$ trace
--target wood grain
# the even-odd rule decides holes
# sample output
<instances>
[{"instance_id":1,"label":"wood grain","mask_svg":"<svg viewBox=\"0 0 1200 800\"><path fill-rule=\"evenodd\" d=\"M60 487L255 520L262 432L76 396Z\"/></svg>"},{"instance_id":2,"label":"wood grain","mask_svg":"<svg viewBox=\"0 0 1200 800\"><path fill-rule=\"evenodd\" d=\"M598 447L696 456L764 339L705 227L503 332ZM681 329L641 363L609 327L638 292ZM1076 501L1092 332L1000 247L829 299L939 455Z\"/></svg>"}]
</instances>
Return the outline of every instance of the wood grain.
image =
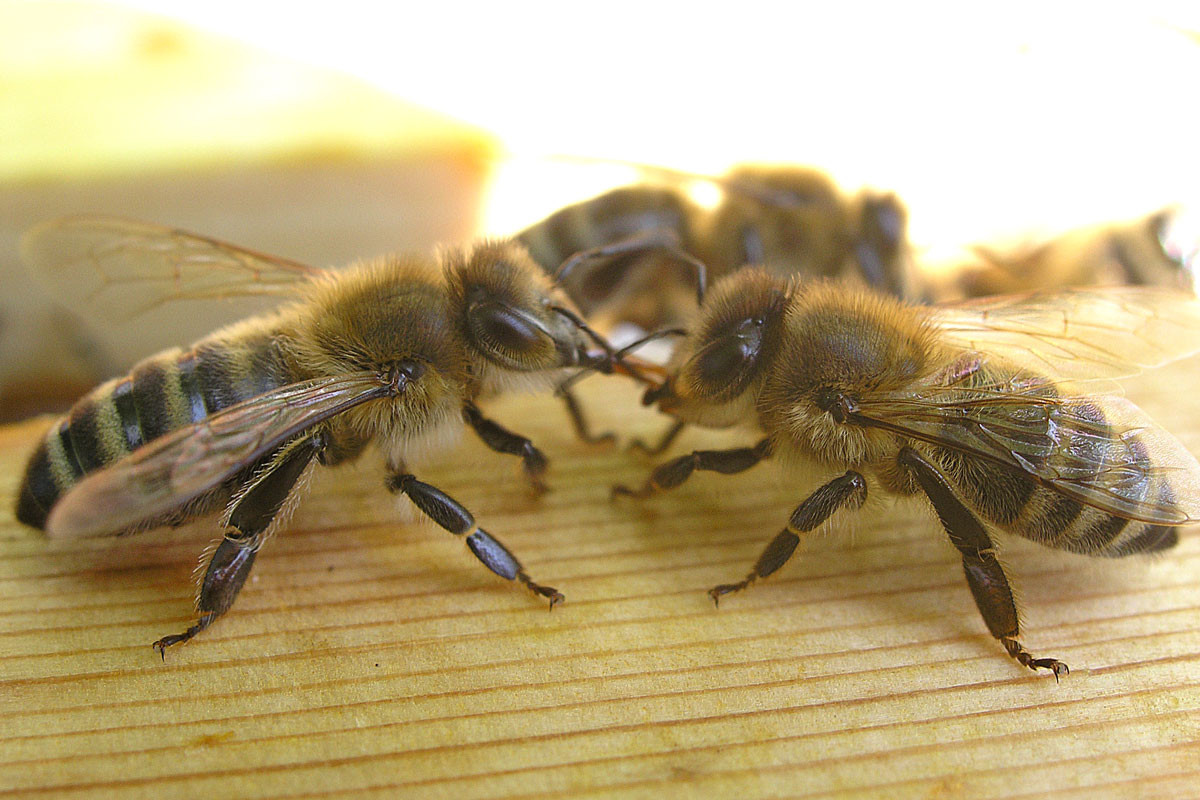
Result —
<instances>
[{"instance_id":1,"label":"wood grain","mask_svg":"<svg viewBox=\"0 0 1200 800\"><path fill-rule=\"evenodd\" d=\"M562 412L550 398L521 396L492 403L489 414L533 438L552 457L552 492L535 500L522 482L517 464L470 440L416 473L461 500L522 558L534 578L562 589L568 602L553 612L480 567L452 537L396 507L374 462L322 474L287 532L270 542L232 613L196 640L159 660L148 644L191 621L192 567L214 530L212 521L127 539L50 542L13 521L11 508L24 459L47 419L0 429L0 797L575 797L1200 797L1200 535L1189 531L1167 558L1101 562L1009 541L1003 555L1022 597L1029 649L1066 660L1074 671L1060 684L1017 667L987 634L968 594L955 551L920 504L879 501L813 542L776 577L713 608L704 590L742 575L819 475L786 475L770 463L740 476L701 475L671 494L640 503L609 501L609 484L641 480L649 463L618 449L596 449L572 440ZM1138 382L1134 398L1200 453L1200 365L1188 364ZM639 407L633 389L608 378L585 381L585 402L607 426L645 435L664 424ZM711 445L715 437L693 432L677 448Z\"/></svg>"}]
</instances>

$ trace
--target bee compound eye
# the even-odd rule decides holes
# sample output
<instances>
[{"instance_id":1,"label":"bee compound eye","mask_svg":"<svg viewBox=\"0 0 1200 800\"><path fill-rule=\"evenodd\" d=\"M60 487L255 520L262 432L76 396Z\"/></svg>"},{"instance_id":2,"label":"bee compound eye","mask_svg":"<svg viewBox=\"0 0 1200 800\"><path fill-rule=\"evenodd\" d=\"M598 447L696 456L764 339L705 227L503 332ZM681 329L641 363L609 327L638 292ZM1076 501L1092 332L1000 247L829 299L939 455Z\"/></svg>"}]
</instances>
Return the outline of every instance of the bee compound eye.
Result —
<instances>
[{"instance_id":1,"label":"bee compound eye","mask_svg":"<svg viewBox=\"0 0 1200 800\"><path fill-rule=\"evenodd\" d=\"M471 305L468 312L469 326L474 339L484 350L497 355L521 356L534 353L547 347L549 337L543 328L525 314L501 302L487 301Z\"/></svg>"},{"instance_id":2,"label":"bee compound eye","mask_svg":"<svg viewBox=\"0 0 1200 800\"><path fill-rule=\"evenodd\" d=\"M697 367L701 377L707 382L716 385L724 385L735 380L753 356L744 340L739 337L729 336L717 340L701 353L697 361Z\"/></svg>"}]
</instances>

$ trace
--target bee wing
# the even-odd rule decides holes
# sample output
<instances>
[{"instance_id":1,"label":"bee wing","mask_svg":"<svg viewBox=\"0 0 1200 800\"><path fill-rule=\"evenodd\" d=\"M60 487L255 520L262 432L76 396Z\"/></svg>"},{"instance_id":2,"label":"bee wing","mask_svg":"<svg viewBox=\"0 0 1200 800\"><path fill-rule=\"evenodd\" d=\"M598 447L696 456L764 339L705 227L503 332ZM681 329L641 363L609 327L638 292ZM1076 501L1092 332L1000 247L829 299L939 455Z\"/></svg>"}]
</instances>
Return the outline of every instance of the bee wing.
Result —
<instances>
[{"instance_id":1,"label":"bee wing","mask_svg":"<svg viewBox=\"0 0 1200 800\"><path fill-rule=\"evenodd\" d=\"M1190 295L1167 289L1143 287L1113 287L994 297L934 308L931 319L949 345L965 350L999 356L1032 371L1069 380L1116 378L1136 374L1144 368L1161 365L1200 351L1200 301Z\"/></svg>"},{"instance_id":2,"label":"bee wing","mask_svg":"<svg viewBox=\"0 0 1200 800\"><path fill-rule=\"evenodd\" d=\"M93 536L115 532L170 512L219 485L287 439L354 406L385 395L393 390L387 381L370 371L291 384L231 406L201 421L159 437L119 461L84 477L53 507L46 526L47 535L58 538Z\"/></svg>"},{"instance_id":3,"label":"bee wing","mask_svg":"<svg viewBox=\"0 0 1200 800\"><path fill-rule=\"evenodd\" d=\"M1156 524L1177 525L1200 521L1200 463L1174 438L1131 402L1119 396L1046 397L1052 386L1045 378L993 387L945 388L862 403L858 415L867 424L1024 471L1061 494L1117 516Z\"/></svg>"},{"instance_id":4,"label":"bee wing","mask_svg":"<svg viewBox=\"0 0 1200 800\"><path fill-rule=\"evenodd\" d=\"M299 283L324 272L300 263L242 248L211 238L160 225L131 220L97 216L78 216L44 222L27 232L21 242L21 256L34 277L54 295L73 308L85 310L107 321L123 322L143 312L175 300L289 295Z\"/></svg>"}]
</instances>

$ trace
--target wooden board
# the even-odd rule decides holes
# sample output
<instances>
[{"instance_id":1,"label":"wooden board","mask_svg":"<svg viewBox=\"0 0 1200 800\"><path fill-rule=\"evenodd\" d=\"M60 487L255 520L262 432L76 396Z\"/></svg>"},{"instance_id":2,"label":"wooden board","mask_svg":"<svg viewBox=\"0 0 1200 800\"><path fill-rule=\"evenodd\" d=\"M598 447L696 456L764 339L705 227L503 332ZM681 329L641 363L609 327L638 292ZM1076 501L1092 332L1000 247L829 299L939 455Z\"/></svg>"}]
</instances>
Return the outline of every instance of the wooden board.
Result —
<instances>
[{"instance_id":1,"label":"wooden board","mask_svg":"<svg viewBox=\"0 0 1200 800\"><path fill-rule=\"evenodd\" d=\"M212 522L120 540L50 542L13 521L11 507L24 459L46 419L0 429L0 797L354 797L369 798L586 797L1195 797L1200 789L1200 536L1190 531L1167 558L1102 561L1061 555L1021 542L1008 543L1003 556L1022 595L1029 648L1067 660L1074 671L1061 683L1016 667L987 634L967 591L955 552L922 506L878 501L813 542L776 577L713 608L704 590L742 575L818 476L786 477L769 464L739 476L700 475L672 494L641 503L609 501L609 484L644 477L648 463L619 449L597 449L575 442L551 398L514 397L489 405L493 417L535 439L552 458L552 492L532 499L514 462L470 441L417 473L466 503L484 525L521 556L534 577L562 589L568 602L552 612L479 566L452 537L395 508L373 463L323 474L287 532L270 542L232 613L193 642L157 658L149 642L191 622L192 566L214 530ZM1135 397L1200 453L1200 366L1194 363L1139 383ZM633 389L608 378L585 381L585 401L607 425L648 434L663 423L639 407ZM715 441L696 433L680 449Z\"/></svg>"}]
</instances>

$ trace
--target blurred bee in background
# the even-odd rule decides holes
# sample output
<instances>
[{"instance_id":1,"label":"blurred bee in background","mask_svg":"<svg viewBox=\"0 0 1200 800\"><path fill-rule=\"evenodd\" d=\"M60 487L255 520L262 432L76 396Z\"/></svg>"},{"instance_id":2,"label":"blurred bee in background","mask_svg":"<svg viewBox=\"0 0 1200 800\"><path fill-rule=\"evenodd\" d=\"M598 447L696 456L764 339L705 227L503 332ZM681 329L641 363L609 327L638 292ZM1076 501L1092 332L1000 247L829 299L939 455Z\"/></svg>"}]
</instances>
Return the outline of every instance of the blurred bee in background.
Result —
<instances>
[{"instance_id":1,"label":"blurred bee in background","mask_svg":"<svg viewBox=\"0 0 1200 800\"><path fill-rule=\"evenodd\" d=\"M704 178L656 168L645 168L668 176L667 186L649 184L620 188L558 211L515 235L547 271L559 270L563 287L595 325L631 322L646 331L685 322L693 310L691 274L697 259L707 267L710 277L717 278L747 264L758 264L777 274L843 279L906 297L911 292L909 254L906 239L906 212L896 196L865 191L856 197L846 197L826 174L813 168L790 166L739 166L720 178ZM721 191L721 202L710 212L689 199L682 184L688 181L713 182Z\"/></svg>"},{"instance_id":2,"label":"blurred bee in background","mask_svg":"<svg viewBox=\"0 0 1200 800\"><path fill-rule=\"evenodd\" d=\"M1111 558L1165 550L1177 544L1177 527L1200 520L1200 464L1183 446L1124 398L1088 392L1089 380L1124 376L1200 351L1200 301L1162 289L1083 290L976 301L938 308L911 306L879 293L822 282L786 281L763 270L745 269L715 285L690 333L671 358L666 381L648 391L645 399L681 421L715 428L754 422L763 437L751 447L690 453L663 463L640 488L614 487L615 494L645 497L681 485L696 471L741 472L770 457L813 462L840 473L802 501L744 579L709 591L714 601L782 568L804 535L818 528L840 510L862 508L870 491L926 497L961 557L967 582L989 631L1020 664L1065 676L1068 666L1056 658L1035 657L1022 646L1017 608L988 529L994 527L1056 549Z\"/></svg>"},{"instance_id":3,"label":"blurred bee in background","mask_svg":"<svg viewBox=\"0 0 1200 800\"><path fill-rule=\"evenodd\" d=\"M1194 292L1200 240L1190 215L1178 209L1166 209L1131 222L1103 224L1076 229L1044 242L1007 246L977 245L947 270L926 270L924 281L930 298L938 301L1070 287L1119 285L1172 287Z\"/></svg>"},{"instance_id":4,"label":"blurred bee in background","mask_svg":"<svg viewBox=\"0 0 1200 800\"><path fill-rule=\"evenodd\" d=\"M314 463L330 466L356 459L373 442L386 457L388 490L407 496L436 524L465 540L472 553L490 570L557 604L563 595L532 580L514 555L478 524L464 506L434 486L416 479L405 463L409 457L441 447L466 424L493 450L520 457L530 482L540 488L548 461L530 440L486 418L475 404L476 397L516 385L553 385L569 368L627 369L629 365L570 308L569 301L515 241L493 241L447 252L438 259L390 257L367 261L342 273L320 270L166 227L114 219L76 217L35 228L22 242L25 260L41 277L111 316L122 317L171 300L257 294L291 296L293 303L218 331L188 348L163 351L135 365L129 375L99 385L51 427L30 458L19 492L17 519L56 538L122 534L183 522L221 507L224 536L208 557L196 600L199 620L184 632L155 641L157 651L192 638L230 608L266 539L285 522Z\"/></svg>"},{"instance_id":5,"label":"blurred bee in background","mask_svg":"<svg viewBox=\"0 0 1200 800\"><path fill-rule=\"evenodd\" d=\"M668 181L620 188L560 210L516 235L548 272L563 267L562 284L581 309L601 329L627 321L645 330L686 323L693 310L687 266L695 259L705 264L713 280L750 263L783 277L826 278L868 287L908 300L928 302L1078 286L1145 285L1192 288L1200 240L1193 220L1176 209L1167 209L1132 222L1097 225L1074 230L1045 242L1013 245L978 244L946 266L924 263L907 239L907 211L895 195L868 190L847 197L824 172L809 167L743 165L716 179L655 167L641 167L648 173L661 175ZM720 200L711 211L692 201L684 189L689 182L708 182L720 188Z\"/></svg>"}]
</instances>

